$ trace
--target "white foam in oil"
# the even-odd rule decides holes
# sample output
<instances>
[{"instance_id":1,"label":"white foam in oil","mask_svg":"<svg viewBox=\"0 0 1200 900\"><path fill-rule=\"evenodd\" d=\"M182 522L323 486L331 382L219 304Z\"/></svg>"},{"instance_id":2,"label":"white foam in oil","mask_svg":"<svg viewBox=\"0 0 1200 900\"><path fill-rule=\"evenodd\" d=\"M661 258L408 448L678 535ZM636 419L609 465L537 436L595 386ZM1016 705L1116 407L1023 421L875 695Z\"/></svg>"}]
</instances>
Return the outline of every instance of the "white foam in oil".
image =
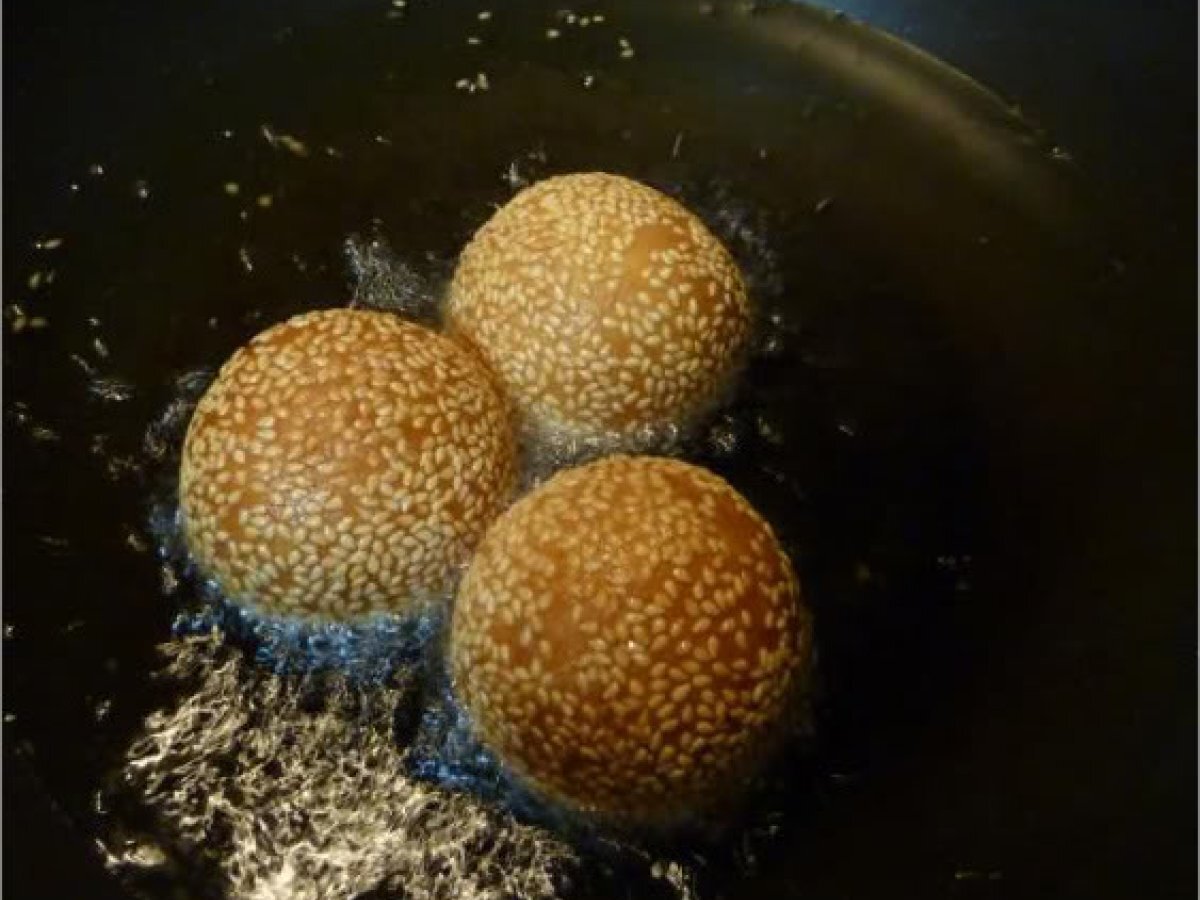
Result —
<instances>
[{"instance_id":1,"label":"white foam in oil","mask_svg":"<svg viewBox=\"0 0 1200 900\"><path fill-rule=\"evenodd\" d=\"M253 664L215 635L180 639L165 647L170 676L189 684L190 690L174 708L153 714L126 756L125 778L182 850L202 854L222 875L228 895L238 898L284 897L311 900L386 891L417 900L498 900L509 897L548 898L560 896L576 864L576 855L566 843L541 829L525 825L495 806L414 778L393 733L394 711L403 698L406 678L365 688L336 677L328 680L314 699L304 687Z\"/></svg>"}]
</instances>

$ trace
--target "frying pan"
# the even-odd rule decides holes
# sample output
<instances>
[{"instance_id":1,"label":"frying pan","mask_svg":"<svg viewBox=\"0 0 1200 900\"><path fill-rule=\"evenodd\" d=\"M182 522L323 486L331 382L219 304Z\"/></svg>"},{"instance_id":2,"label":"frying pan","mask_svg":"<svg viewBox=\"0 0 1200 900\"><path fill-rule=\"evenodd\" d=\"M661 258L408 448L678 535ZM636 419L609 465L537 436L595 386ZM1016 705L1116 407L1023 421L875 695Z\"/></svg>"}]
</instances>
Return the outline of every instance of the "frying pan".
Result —
<instances>
[{"instance_id":1,"label":"frying pan","mask_svg":"<svg viewBox=\"0 0 1200 900\"><path fill-rule=\"evenodd\" d=\"M1194 357L1194 120L1168 129L1168 108L1193 109L1189 9L1164 3L1150 12L1054 4L1020 20L1025 4L864 4L852 11L932 48L1032 103L1054 138L968 76L850 17L795 5L606 2L587 32L559 16L559 4L476 4L410 2L212 4L186 11L136 3L25 5L8 11L5 279L5 385L5 874L12 897L123 896L93 846L106 825L96 794L147 713L171 701L149 677L176 611L145 525L160 474L143 454L145 429L172 399L176 375L218 362L255 331L300 309L343 302L349 290L341 243L349 233L376 233L436 286L471 232L522 178L593 167L628 173L676 193L708 219L740 256L764 311L759 353L728 414L744 451L729 458L703 441L695 452L761 505L796 555L820 630L823 688L816 746L784 800L779 835L748 860L713 863L701 878L702 897L1194 897ZM192 895L165 877L140 885L151 896ZM1024 36L1003 30L1044 15L1048 27ZM1178 21L1187 45L1151 42ZM304 142L303 156L280 146L281 133ZM635 897L617 878L601 892Z\"/></svg>"}]
</instances>

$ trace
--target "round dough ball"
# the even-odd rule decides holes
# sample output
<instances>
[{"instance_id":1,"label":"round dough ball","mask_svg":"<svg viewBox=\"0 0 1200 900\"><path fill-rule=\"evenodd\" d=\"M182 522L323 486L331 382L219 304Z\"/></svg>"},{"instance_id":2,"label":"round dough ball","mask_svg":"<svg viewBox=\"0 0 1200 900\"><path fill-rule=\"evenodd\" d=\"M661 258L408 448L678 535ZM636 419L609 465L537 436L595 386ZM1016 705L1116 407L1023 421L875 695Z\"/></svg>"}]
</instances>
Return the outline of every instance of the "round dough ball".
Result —
<instances>
[{"instance_id":1,"label":"round dough ball","mask_svg":"<svg viewBox=\"0 0 1200 900\"><path fill-rule=\"evenodd\" d=\"M644 436L683 427L713 404L739 364L750 331L750 309L743 280L730 254L695 215L663 193L624 177L592 172L549 178L521 192L486 222L462 253L448 296L449 330L474 344L499 374L522 415L525 427L537 435L588 441L610 449L645 446Z\"/></svg>"},{"instance_id":2,"label":"round dough ball","mask_svg":"<svg viewBox=\"0 0 1200 900\"><path fill-rule=\"evenodd\" d=\"M452 670L456 689L480 738L514 772L545 797L567 808L633 824L662 825L729 800L773 743L795 690L806 684L811 645L810 619L800 600L798 582L769 525L720 477L687 463L659 458L616 456L558 474L507 510L486 534L457 593L452 626Z\"/></svg>"},{"instance_id":3,"label":"round dough ball","mask_svg":"<svg viewBox=\"0 0 1200 900\"><path fill-rule=\"evenodd\" d=\"M306 313L258 334L226 363L197 406L185 439L180 474L180 499L187 544L201 567L232 600L275 614L345 620L376 612L399 610L453 588L453 581L486 529L510 497L515 478L515 438L511 414L499 386L481 361L448 338L388 314L345 309Z\"/></svg>"}]
</instances>

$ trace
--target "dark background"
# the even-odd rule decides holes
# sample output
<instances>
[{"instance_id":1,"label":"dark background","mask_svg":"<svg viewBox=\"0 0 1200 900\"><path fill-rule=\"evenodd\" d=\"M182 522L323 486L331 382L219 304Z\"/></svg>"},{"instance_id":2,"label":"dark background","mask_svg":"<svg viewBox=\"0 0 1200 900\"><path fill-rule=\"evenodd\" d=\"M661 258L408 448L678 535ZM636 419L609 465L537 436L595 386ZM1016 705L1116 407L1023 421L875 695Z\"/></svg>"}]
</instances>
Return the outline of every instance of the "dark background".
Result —
<instances>
[{"instance_id":1,"label":"dark background","mask_svg":"<svg viewBox=\"0 0 1200 900\"><path fill-rule=\"evenodd\" d=\"M838 6L949 60L1022 107L1028 117L1045 127L1091 176L1113 194L1111 207L1124 222L1126 261L1131 267L1156 273L1151 290L1127 323L1130 351L1121 364L1139 367L1139 403L1156 436L1139 455L1139 422L1112 439L1121 445L1143 494L1139 509L1160 509L1161 517L1138 524L1147 539L1133 556L1147 567L1147 590L1195 583L1196 108L1196 5L1182 0L1134 3L1117 0L851 0ZM137 0L87 2L9 3L4 5L4 218L8 235L36 230L40 209L22 204L60 189L60 173L74 165L72 135L103 128L107 119L144 115L152 128L156 85L212 39L231 49L230 27L254 41L257 21L269 22L284 3L161 4ZM1081 800L1080 816L1100 817L1105 839L1096 846L1046 846L1041 864L1050 867L1058 854L1126 853L1128 871L1142 873L1145 891L1126 885L1128 896L1188 896L1188 871L1194 876L1195 704L1163 706L1156 697L1179 698L1181 682L1195 688L1195 607L1169 620L1139 623L1124 636L1132 644L1162 648L1151 667L1118 646L1079 651L1105 654L1105 678L1124 681L1123 696L1145 697L1119 736L1099 728L1079 735L1080 748L1111 740L1103 765L1140 784L1141 807L1117 810L1105 821L1103 797ZM11 898L108 896L95 879L100 867L84 844L43 801L33 772L5 746L4 886ZM1052 720L1078 671L1067 658L1058 683L1034 692L1024 715ZM1065 747L1046 765L1059 765L1064 782L1080 777ZM1037 834L1041 800L1030 797L1024 827ZM1124 845L1131 833L1147 837L1144 848ZM1111 720L1076 710L1082 724ZM1135 610L1140 598L1128 595L1125 602Z\"/></svg>"}]
</instances>

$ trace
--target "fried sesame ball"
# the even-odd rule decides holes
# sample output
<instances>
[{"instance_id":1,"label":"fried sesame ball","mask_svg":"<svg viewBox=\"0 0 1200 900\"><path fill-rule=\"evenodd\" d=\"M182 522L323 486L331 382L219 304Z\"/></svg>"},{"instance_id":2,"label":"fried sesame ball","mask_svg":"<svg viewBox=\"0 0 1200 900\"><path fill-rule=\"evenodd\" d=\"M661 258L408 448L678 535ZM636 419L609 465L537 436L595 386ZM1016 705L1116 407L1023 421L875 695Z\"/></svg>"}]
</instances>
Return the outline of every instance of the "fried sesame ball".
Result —
<instances>
[{"instance_id":1,"label":"fried sesame ball","mask_svg":"<svg viewBox=\"0 0 1200 900\"><path fill-rule=\"evenodd\" d=\"M519 193L480 228L461 255L449 293L446 316L450 331L474 343L502 378L529 432L597 443L609 449L638 449L640 436L686 425L713 404L739 364L750 330L750 308L743 280L730 254L698 218L673 199L637 181L609 174L591 173L548 178Z\"/></svg>"},{"instance_id":2,"label":"fried sesame ball","mask_svg":"<svg viewBox=\"0 0 1200 900\"><path fill-rule=\"evenodd\" d=\"M412 603L452 589L456 576L490 523L510 497L515 475L515 435L511 412L493 375L478 358L443 336L389 314L347 309L329 309L302 314L259 334L232 356L198 404L185 438L180 471L180 501L187 543L197 562L232 600L275 615L347 620L375 612L407 610Z\"/></svg>"},{"instance_id":3,"label":"fried sesame ball","mask_svg":"<svg viewBox=\"0 0 1200 900\"><path fill-rule=\"evenodd\" d=\"M614 456L557 474L504 512L485 536L456 595L451 638L451 665L456 691L479 737L516 775L544 797L573 811L635 825L668 825L728 802L779 736L781 722L806 683L812 633L793 570L769 526L727 482L703 469L678 461L649 457Z\"/></svg>"}]
</instances>

